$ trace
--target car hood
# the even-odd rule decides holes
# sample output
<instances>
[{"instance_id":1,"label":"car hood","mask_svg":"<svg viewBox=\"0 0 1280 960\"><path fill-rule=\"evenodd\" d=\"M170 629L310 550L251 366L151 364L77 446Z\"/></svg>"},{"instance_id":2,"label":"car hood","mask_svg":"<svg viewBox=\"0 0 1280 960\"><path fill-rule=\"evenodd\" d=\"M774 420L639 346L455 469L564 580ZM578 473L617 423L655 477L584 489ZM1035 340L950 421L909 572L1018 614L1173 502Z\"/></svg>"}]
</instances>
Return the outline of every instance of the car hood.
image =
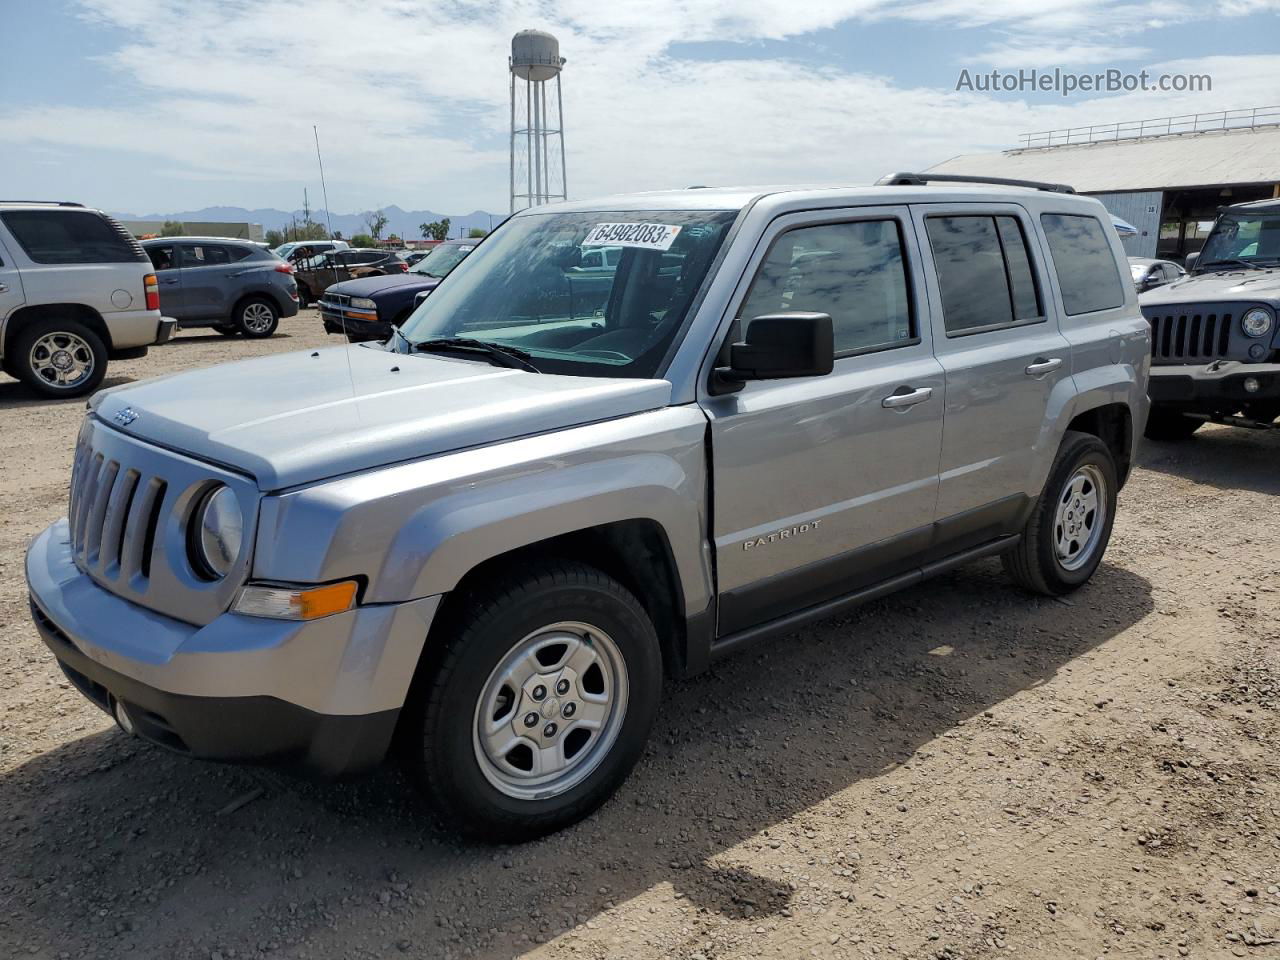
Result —
<instances>
[{"instance_id":1,"label":"car hood","mask_svg":"<svg viewBox=\"0 0 1280 960\"><path fill-rule=\"evenodd\" d=\"M1240 268L1190 276L1144 293L1139 298L1140 306L1157 306L1208 301L1236 300L1247 301L1275 299L1280 296L1280 269L1255 270Z\"/></svg>"},{"instance_id":2,"label":"car hood","mask_svg":"<svg viewBox=\"0 0 1280 960\"><path fill-rule=\"evenodd\" d=\"M276 490L384 465L658 409L670 403L671 387L666 380L592 378L538 374L450 357L399 354L356 346L265 356L107 390L94 400L96 416L108 426L167 448L253 475L262 490Z\"/></svg>"},{"instance_id":3,"label":"car hood","mask_svg":"<svg viewBox=\"0 0 1280 960\"><path fill-rule=\"evenodd\" d=\"M417 290L431 290L440 283L439 279L422 274L398 273L397 274L372 276L349 280L331 285L326 289L325 294L337 293L354 297L372 297L391 288L397 288L397 292L409 292L406 288Z\"/></svg>"}]
</instances>

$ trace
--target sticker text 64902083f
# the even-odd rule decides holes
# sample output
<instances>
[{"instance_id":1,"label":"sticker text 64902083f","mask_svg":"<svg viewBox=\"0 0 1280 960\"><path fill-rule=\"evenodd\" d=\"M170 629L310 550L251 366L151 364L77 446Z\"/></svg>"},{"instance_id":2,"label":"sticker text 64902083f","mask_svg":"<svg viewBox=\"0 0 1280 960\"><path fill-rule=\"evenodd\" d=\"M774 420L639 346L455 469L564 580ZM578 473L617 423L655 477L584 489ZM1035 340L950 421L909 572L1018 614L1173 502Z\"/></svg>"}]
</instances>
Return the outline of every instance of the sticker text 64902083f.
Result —
<instances>
[{"instance_id":1,"label":"sticker text 64902083f","mask_svg":"<svg viewBox=\"0 0 1280 960\"><path fill-rule=\"evenodd\" d=\"M669 249L681 230L681 226L653 223L601 223L592 228L583 242L582 246L614 246L631 247L664 251Z\"/></svg>"}]
</instances>

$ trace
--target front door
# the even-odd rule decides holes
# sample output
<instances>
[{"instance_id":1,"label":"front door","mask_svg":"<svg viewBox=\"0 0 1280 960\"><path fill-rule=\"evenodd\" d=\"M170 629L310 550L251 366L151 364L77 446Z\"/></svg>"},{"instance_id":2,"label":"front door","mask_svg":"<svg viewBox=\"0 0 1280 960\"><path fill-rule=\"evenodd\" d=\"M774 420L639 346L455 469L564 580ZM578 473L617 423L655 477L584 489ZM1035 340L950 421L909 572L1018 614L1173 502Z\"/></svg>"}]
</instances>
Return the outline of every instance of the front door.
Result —
<instances>
[{"instance_id":1,"label":"front door","mask_svg":"<svg viewBox=\"0 0 1280 960\"><path fill-rule=\"evenodd\" d=\"M1036 476L1036 462L1046 462L1045 446L1056 441L1048 416L1055 387L1071 375L1070 346L1059 330L1055 312L1050 308L1045 264L1032 222L1023 208L1014 204L966 204L913 206L913 212L926 261L930 298L941 307L933 312L934 350L945 372L946 390L938 507L938 550L947 554L1016 531L1044 479Z\"/></svg>"},{"instance_id":2,"label":"front door","mask_svg":"<svg viewBox=\"0 0 1280 960\"><path fill-rule=\"evenodd\" d=\"M148 243L145 249L156 273L160 297L160 310L164 316L180 319L188 317L182 284L179 252L175 243Z\"/></svg>"},{"instance_id":3,"label":"front door","mask_svg":"<svg viewBox=\"0 0 1280 960\"><path fill-rule=\"evenodd\" d=\"M933 353L913 225L905 207L880 207L790 215L776 220L764 237L735 297L740 337L752 317L791 311L828 313L833 317L837 355L833 372L828 376L747 383L740 392L703 401L711 423L713 482L713 534L719 594L718 633L723 636L912 570L929 542L937 494L944 380Z\"/></svg>"}]
</instances>

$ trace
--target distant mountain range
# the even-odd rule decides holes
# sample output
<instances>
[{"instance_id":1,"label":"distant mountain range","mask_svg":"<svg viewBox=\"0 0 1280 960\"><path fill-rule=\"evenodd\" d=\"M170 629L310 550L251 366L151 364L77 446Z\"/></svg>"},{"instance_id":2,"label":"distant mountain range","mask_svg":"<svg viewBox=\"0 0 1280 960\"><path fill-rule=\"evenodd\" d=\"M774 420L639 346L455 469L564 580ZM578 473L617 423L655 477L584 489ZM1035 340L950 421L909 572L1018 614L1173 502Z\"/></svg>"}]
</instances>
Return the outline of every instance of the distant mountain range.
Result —
<instances>
[{"instance_id":1,"label":"distant mountain range","mask_svg":"<svg viewBox=\"0 0 1280 960\"><path fill-rule=\"evenodd\" d=\"M293 219L303 220L302 210L288 211L271 208L249 209L232 206L214 206L196 210L140 215L124 212L112 212L112 216L124 220L215 222L245 222L262 224L264 230L285 229ZM394 234L404 239L422 238L420 224L439 221L447 215L451 222L449 236L456 237L473 227L487 229L498 224L506 214L492 214L479 210L466 214L443 215L429 210L406 210L393 205L381 209L389 220L382 234L384 238ZM367 231L364 213L334 214L327 218L324 210L312 210L312 219L321 224L331 224L331 229L347 237Z\"/></svg>"}]
</instances>

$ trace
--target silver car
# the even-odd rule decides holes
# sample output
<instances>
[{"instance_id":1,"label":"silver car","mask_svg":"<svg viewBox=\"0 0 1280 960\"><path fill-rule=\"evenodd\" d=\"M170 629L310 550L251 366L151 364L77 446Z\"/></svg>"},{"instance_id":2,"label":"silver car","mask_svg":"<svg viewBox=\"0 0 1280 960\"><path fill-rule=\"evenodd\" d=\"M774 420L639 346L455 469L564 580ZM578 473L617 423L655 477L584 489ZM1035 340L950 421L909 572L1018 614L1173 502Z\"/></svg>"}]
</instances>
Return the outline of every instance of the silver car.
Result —
<instances>
[{"instance_id":1,"label":"silver car","mask_svg":"<svg viewBox=\"0 0 1280 960\"><path fill-rule=\"evenodd\" d=\"M981 557L1000 556L1015 583L1040 594L1063 595L1088 582L1102 558L1146 416L1149 340L1119 241L1099 201L1048 188L933 183L904 174L884 186L657 192L531 209L508 220L451 273L388 342L263 357L98 394L86 416L75 457L68 514L32 542L26 568L36 626L72 683L133 734L196 757L293 763L335 774L377 764L396 736L403 759L449 821L487 840L522 840L584 817L613 793L643 752L666 676L691 677L722 656ZM608 249L618 248L605 296L577 297L573 277L609 267Z\"/></svg>"}]
</instances>

